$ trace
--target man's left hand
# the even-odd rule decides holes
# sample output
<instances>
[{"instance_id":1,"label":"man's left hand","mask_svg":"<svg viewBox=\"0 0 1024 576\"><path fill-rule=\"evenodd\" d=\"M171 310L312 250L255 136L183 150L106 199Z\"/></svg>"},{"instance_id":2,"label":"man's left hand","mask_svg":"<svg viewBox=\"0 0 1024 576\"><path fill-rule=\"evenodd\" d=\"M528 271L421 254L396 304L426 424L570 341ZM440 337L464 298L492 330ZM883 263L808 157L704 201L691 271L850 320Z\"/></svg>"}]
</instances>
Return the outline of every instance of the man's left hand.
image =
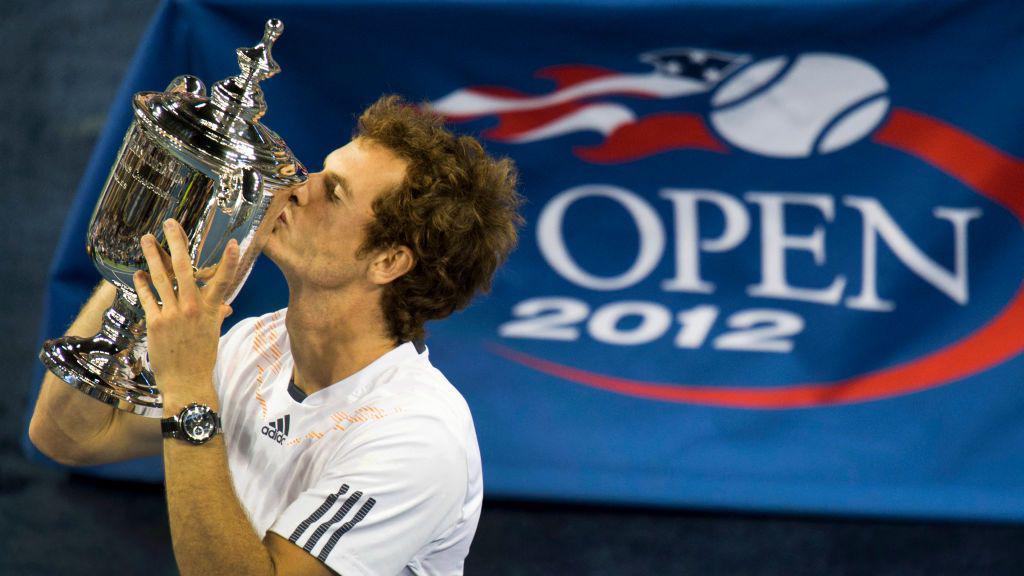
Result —
<instances>
[{"instance_id":1,"label":"man's left hand","mask_svg":"<svg viewBox=\"0 0 1024 576\"><path fill-rule=\"evenodd\" d=\"M235 277L239 261L239 248L235 239L229 241L213 276L205 286L200 289L195 280L185 231L177 221L170 219L164 222L164 232L170 252L171 271L167 270L155 237L149 233L141 238L141 246L149 268L149 274L139 270L133 278L136 292L145 312L150 366L162 393L165 410L176 410L191 402L203 402L215 407L216 396L212 387L213 372L216 362L221 325L232 310L224 301L231 282ZM159 302L150 287L151 280L159 296ZM172 280L177 279L177 292Z\"/></svg>"}]
</instances>

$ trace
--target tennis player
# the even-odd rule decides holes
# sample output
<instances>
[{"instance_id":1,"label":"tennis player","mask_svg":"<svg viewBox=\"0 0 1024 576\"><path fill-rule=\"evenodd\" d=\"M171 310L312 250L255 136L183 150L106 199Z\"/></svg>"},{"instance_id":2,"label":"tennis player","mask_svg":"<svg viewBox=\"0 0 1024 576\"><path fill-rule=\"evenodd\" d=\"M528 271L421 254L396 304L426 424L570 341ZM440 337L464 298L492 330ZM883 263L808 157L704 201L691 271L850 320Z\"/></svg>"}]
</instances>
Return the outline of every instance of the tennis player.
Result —
<instances>
[{"instance_id":1,"label":"tennis player","mask_svg":"<svg viewBox=\"0 0 1024 576\"><path fill-rule=\"evenodd\" d=\"M461 574L480 515L483 489L480 458L472 417L463 397L431 363L424 341L426 322L446 317L489 288L493 274L514 247L521 222L514 165L488 156L475 138L451 134L437 116L391 96L380 99L362 114L352 141L328 154L321 171L287 193L263 251L283 272L289 287L288 308L240 321L221 338L222 321L232 311L223 301L238 264L239 246L230 242L212 279L200 288L193 278L184 231L173 219L163 225L170 252L167 260L151 234L140 239L150 272L136 274L135 286L146 315L150 367L163 394L165 418L162 422L118 411L89 398L47 374L29 427L31 440L50 457L70 465L93 465L163 453L173 548L182 574L311 575ZM114 287L102 282L67 333L91 337L114 296Z\"/></svg>"}]
</instances>

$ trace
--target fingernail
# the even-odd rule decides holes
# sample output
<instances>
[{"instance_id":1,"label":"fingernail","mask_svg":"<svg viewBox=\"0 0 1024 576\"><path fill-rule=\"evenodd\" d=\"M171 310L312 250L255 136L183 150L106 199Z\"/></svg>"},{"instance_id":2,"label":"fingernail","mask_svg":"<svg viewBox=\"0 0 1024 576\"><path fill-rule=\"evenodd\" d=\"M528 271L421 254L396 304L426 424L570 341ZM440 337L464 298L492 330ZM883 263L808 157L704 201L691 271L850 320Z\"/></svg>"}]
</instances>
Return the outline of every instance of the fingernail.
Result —
<instances>
[{"instance_id":1,"label":"fingernail","mask_svg":"<svg viewBox=\"0 0 1024 576\"><path fill-rule=\"evenodd\" d=\"M147 246L151 246L153 243L153 237L149 234L145 234L141 239L141 241L142 245Z\"/></svg>"},{"instance_id":2,"label":"fingernail","mask_svg":"<svg viewBox=\"0 0 1024 576\"><path fill-rule=\"evenodd\" d=\"M172 224L172 220L170 219L166 219L163 223L164 228L168 228L167 229L171 228Z\"/></svg>"}]
</instances>

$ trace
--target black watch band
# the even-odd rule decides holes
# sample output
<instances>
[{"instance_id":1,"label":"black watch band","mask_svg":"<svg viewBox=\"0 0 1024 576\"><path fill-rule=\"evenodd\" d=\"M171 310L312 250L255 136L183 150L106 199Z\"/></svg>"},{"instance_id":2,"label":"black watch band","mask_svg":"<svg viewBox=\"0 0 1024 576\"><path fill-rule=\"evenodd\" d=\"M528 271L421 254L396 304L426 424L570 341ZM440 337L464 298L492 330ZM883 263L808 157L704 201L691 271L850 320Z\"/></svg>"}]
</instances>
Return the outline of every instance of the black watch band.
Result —
<instances>
[{"instance_id":1,"label":"black watch band","mask_svg":"<svg viewBox=\"0 0 1024 576\"><path fill-rule=\"evenodd\" d=\"M179 431L177 415L166 418L160 419L162 436L166 438L178 438L179 434Z\"/></svg>"}]
</instances>

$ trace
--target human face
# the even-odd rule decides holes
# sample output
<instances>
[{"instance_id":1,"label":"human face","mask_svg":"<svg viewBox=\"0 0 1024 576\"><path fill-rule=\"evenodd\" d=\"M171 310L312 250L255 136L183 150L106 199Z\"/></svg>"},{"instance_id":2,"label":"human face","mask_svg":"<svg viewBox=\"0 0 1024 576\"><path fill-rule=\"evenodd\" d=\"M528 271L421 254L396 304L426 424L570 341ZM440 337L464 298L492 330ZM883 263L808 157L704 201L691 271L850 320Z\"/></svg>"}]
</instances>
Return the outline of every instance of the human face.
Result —
<instances>
[{"instance_id":1,"label":"human face","mask_svg":"<svg viewBox=\"0 0 1024 576\"><path fill-rule=\"evenodd\" d=\"M407 163L385 147L365 138L357 138L326 156L323 171L311 174L305 183L290 190L289 201L280 213L264 251L281 269L290 283L297 281L325 288L341 288L360 278L366 279L369 258L358 259L355 255L365 238L365 226L373 219L372 204L379 195L400 186L406 174Z\"/></svg>"}]
</instances>

